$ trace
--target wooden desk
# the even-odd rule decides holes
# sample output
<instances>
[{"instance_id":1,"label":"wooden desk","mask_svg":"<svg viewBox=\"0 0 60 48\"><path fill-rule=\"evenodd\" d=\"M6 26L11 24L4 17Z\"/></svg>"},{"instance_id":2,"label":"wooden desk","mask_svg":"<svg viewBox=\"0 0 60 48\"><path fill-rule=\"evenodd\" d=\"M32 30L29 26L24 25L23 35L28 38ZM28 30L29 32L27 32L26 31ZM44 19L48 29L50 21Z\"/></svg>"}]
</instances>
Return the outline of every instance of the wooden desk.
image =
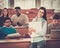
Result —
<instances>
[{"instance_id":1,"label":"wooden desk","mask_svg":"<svg viewBox=\"0 0 60 48\"><path fill-rule=\"evenodd\" d=\"M46 48L60 48L60 39L48 39L50 40L46 40Z\"/></svg>"},{"instance_id":2,"label":"wooden desk","mask_svg":"<svg viewBox=\"0 0 60 48\"><path fill-rule=\"evenodd\" d=\"M12 39L8 40L0 40L0 48L29 48L30 44L30 38L22 38L18 40L16 39L10 40Z\"/></svg>"},{"instance_id":3,"label":"wooden desk","mask_svg":"<svg viewBox=\"0 0 60 48\"><path fill-rule=\"evenodd\" d=\"M20 27L15 27L16 31L21 34L21 37L25 36L26 37L30 37L28 34L28 30L29 32L28 28Z\"/></svg>"},{"instance_id":4,"label":"wooden desk","mask_svg":"<svg viewBox=\"0 0 60 48\"><path fill-rule=\"evenodd\" d=\"M47 36L48 36L46 40L46 48L60 48L60 39L51 39L51 37L49 37L50 36L50 34L47 34ZM49 37L49 38L48 37Z\"/></svg>"},{"instance_id":5,"label":"wooden desk","mask_svg":"<svg viewBox=\"0 0 60 48\"><path fill-rule=\"evenodd\" d=\"M0 48L29 48L29 47L31 43L30 44L31 39L29 38L22 38L20 39L13 39L7 40L9 39L5 40L0 40ZM46 42L46 48L60 48L60 39L48 39L47 37ZM48 34L48 36L49 36L49 35Z\"/></svg>"}]
</instances>

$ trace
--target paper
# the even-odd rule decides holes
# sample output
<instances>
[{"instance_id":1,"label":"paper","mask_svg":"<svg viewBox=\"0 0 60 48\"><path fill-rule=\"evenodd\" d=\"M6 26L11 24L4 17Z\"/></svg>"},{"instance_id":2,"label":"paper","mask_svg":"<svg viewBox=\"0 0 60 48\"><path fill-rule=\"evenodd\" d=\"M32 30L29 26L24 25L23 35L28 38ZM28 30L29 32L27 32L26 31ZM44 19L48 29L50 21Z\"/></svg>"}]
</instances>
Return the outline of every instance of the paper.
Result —
<instances>
[{"instance_id":1,"label":"paper","mask_svg":"<svg viewBox=\"0 0 60 48\"><path fill-rule=\"evenodd\" d=\"M22 35L18 33L12 33L14 34L9 34L5 37L7 38L11 38L20 37Z\"/></svg>"},{"instance_id":2,"label":"paper","mask_svg":"<svg viewBox=\"0 0 60 48\"><path fill-rule=\"evenodd\" d=\"M41 32L42 28L42 23L40 22L29 22L29 28L32 28L36 30L36 31L40 30Z\"/></svg>"}]
</instances>

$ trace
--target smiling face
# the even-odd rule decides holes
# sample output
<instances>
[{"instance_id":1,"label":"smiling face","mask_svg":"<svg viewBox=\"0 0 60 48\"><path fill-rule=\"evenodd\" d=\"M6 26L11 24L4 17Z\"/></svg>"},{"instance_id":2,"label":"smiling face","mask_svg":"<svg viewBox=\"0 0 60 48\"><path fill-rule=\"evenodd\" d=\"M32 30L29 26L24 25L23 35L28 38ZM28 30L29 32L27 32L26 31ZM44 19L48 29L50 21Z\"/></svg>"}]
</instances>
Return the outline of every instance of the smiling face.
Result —
<instances>
[{"instance_id":1,"label":"smiling face","mask_svg":"<svg viewBox=\"0 0 60 48\"><path fill-rule=\"evenodd\" d=\"M20 16L21 10L19 9L15 9L15 12L17 16Z\"/></svg>"},{"instance_id":2,"label":"smiling face","mask_svg":"<svg viewBox=\"0 0 60 48\"><path fill-rule=\"evenodd\" d=\"M44 10L43 9L39 9L38 14L38 18L41 18L44 14Z\"/></svg>"},{"instance_id":3,"label":"smiling face","mask_svg":"<svg viewBox=\"0 0 60 48\"><path fill-rule=\"evenodd\" d=\"M4 23L4 26L9 27L11 25L11 21L10 20L6 20Z\"/></svg>"},{"instance_id":4,"label":"smiling face","mask_svg":"<svg viewBox=\"0 0 60 48\"><path fill-rule=\"evenodd\" d=\"M54 25L58 25L60 20L58 19L53 19L53 23Z\"/></svg>"},{"instance_id":5,"label":"smiling face","mask_svg":"<svg viewBox=\"0 0 60 48\"><path fill-rule=\"evenodd\" d=\"M3 11L4 17L7 16L8 12L7 9L4 9Z\"/></svg>"}]
</instances>

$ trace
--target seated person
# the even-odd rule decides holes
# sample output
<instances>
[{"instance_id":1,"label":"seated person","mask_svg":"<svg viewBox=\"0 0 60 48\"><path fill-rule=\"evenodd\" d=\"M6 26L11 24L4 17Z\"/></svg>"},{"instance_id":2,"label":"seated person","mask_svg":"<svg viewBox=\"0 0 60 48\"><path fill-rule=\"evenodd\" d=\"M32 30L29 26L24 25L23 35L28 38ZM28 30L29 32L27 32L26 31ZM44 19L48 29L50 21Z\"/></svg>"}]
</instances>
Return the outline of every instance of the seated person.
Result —
<instances>
[{"instance_id":1,"label":"seated person","mask_svg":"<svg viewBox=\"0 0 60 48\"><path fill-rule=\"evenodd\" d=\"M29 20L27 15L23 14L21 14L21 8L19 7L15 7L15 13L11 18L13 27L14 26L18 26L16 25L20 26L24 25L22 26L27 27Z\"/></svg>"},{"instance_id":2,"label":"seated person","mask_svg":"<svg viewBox=\"0 0 60 48\"><path fill-rule=\"evenodd\" d=\"M56 13L53 17L53 22L49 24L48 25L48 30L47 34L50 34L52 29L60 29L60 25L59 20L60 22L60 15L59 17Z\"/></svg>"},{"instance_id":3,"label":"seated person","mask_svg":"<svg viewBox=\"0 0 60 48\"><path fill-rule=\"evenodd\" d=\"M3 23L4 25L0 30L0 39L5 39L5 37L9 34L16 33L16 31L11 25L11 19L9 18L5 18Z\"/></svg>"}]
</instances>

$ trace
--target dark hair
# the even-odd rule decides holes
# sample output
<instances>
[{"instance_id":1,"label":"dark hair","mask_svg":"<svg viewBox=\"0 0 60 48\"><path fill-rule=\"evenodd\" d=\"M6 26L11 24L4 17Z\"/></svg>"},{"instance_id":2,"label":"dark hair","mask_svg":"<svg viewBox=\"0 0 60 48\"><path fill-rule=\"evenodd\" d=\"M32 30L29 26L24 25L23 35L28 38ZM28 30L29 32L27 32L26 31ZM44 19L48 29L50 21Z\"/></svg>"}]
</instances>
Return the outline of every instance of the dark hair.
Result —
<instances>
[{"instance_id":1,"label":"dark hair","mask_svg":"<svg viewBox=\"0 0 60 48\"><path fill-rule=\"evenodd\" d=\"M54 14L53 19L60 19L60 16L58 14Z\"/></svg>"},{"instance_id":2,"label":"dark hair","mask_svg":"<svg viewBox=\"0 0 60 48\"><path fill-rule=\"evenodd\" d=\"M5 23L6 20L10 20L12 22L10 18L5 18L3 23Z\"/></svg>"},{"instance_id":3,"label":"dark hair","mask_svg":"<svg viewBox=\"0 0 60 48\"><path fill-rule=\"evenodd\" d=\"M8 12L8 10L7 8L4 8L3 11L6 10L7 10L7 12ZM10 17L9 16L8 14L10 13L8 13L7 14L6 17ZM2 16L4 17L4 13Z\"/></svg>"},{"instance_id":4,"label":"dark hair","mask_svg":"<svg viewBox=\"0 0 60 48\"><path fill-rule=\"evenodd\" d=\"M2 13L2 9L0 9L0 16Z\"/></svg>"},{"instance_id":5,"label":"dark hair","mask_svg":"<svg viewBox=\"0 0 60 48\"><path fill-rule=\"evenodd\" d=\"M15 9L22 9L19 7L15 7Z\"/></svg>"},{"instance_id":6,"label":"dark hair","mask_svg":"<svg viewBox=\"0 0 60 48\"><path fill-rule=\"evenodd\" d=\"M43 19L47 20L46 15L46 8L44 7L40 7L39 10L41 9L44 10L44 14L42 18L45 18Z\"/></svg>"}]
</instances>

